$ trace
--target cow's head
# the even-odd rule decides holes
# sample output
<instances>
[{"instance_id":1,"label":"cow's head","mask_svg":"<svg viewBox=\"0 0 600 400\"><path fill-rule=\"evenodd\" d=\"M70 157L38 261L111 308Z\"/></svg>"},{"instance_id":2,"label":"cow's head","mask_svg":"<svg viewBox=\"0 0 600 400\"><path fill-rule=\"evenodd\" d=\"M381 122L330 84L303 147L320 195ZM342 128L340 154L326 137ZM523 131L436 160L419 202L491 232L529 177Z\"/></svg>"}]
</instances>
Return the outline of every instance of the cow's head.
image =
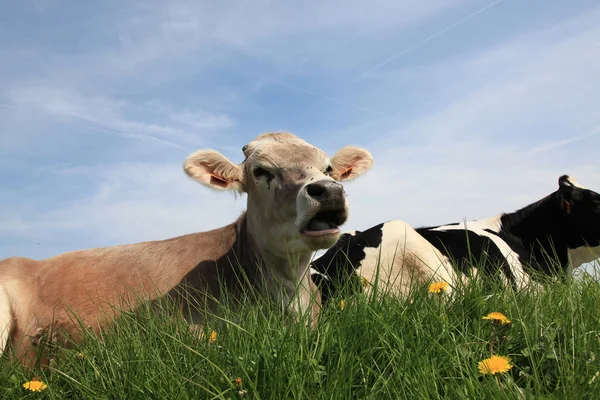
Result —
<instances>
[{"instance_id":1,"label":"cow's head","mask_svg":"<svg viewBox=\"0 0 600 400\"><path fill-rule=\"evenodd\" d=\"M215 189L243 192L248 193L248 229L259 246L280 255L290 251L299 252L310 252L331 247L340 235L339 226L345 222L348 216L348 205L344 188L339 182L356 178L370 169L373 163L372 155L364 149L348 146L341 149L330 159L322 150L287 132L262 134L242 148L245 158L241 165L234 164L215 150L201 150L190 155L183 164L186 173L199 182Z\"/></svg>"},{"instance_id":2,"label":"cow's head","mask_svg":"<svg viewBox=\"0 0 600 400\"><path fill-rule=\"evenodd\" d=\"M564 175L559 178L559 186L558 193L561 204L560 205L565 217L566 225L566 238L574 268L584 263L592 261L600 256L600 194L591 190L585 188L578 184L569 175Z\"/></svg>"}]
</instances>

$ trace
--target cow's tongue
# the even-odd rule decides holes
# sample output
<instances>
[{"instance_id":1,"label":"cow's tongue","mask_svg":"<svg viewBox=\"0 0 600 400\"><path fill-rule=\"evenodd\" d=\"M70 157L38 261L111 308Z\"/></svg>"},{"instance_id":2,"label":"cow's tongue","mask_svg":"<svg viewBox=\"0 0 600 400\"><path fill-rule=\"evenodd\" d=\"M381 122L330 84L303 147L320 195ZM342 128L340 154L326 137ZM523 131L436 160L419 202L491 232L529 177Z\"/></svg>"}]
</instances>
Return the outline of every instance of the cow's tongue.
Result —
<instances>
[{"instance_id":1,"label":"cow's tongue","mask_svg":"<svg viewBox=\"0 0 600 400\"><path fill-rule=\"evenodd\" d=\"M328 222L314 219L310 221L308 225L308 229L314 231L319 231L326 230L330 229L330 225Z\"/></svg>"}]
</instances>

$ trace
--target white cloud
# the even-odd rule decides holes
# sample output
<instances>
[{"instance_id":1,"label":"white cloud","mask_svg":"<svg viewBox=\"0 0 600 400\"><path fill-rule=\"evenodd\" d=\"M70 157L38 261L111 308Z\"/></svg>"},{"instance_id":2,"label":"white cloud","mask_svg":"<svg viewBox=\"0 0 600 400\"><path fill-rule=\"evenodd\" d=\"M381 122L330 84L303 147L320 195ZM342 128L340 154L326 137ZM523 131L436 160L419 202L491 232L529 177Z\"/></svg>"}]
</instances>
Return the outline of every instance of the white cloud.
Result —
<instances>
[{"instance_id":1,"label":"white cloud","mask_svg":"<svg viewBox=\"0 0 600 400\"><path fill-rule=\"evenodd\" d=\"M429 36L421 40L398 53L397 53L383 61L378 63L359 74L359 77L363 77L372 72L382 67L415 50L451 30L459 26L480 14L481 13L486 11L503 1L504 0L495 0L492 2L487 4L464 17Z\"/></svg>"},{"instance_id":2,"label":"white cloud","mask_svg":"<svg viewBox=\"0 0 600 400\"><path fill-rule=\"evenodd\" d=\"M406 0L400 1L378 0L367 4L357 0L348 1L338 0L314 3L309 6L303 1L280 2L270 0L237 3L235 7L224 3L204 3L189 1L178 1L170 2L163 8L154 6L155 12L146 15L151 21L150 27L157 35L147 36L147 24L137 24L138 30L126 29L129 33L127 37L137 48L148 49L144 44L154 43L161 47L166 43L184 46L193 42L207 43L208 39L230 45L239 49L256 51L267 42L271 45L277 43L283 47L285 42L294 36L326 31L354 34L373 34L393 27L410 26L416 24L424 18L469 2L468 0L452 1L428 0Z\"/></svg>"},{"instance_id":3,"label":"white cloud","mask_svg":"<svg viewBox=\"0 0 600 400\"><path fill-rule=\"evenodd\" d=\"M584 134L561 140L553 141L546 142L540 145L533 147L525 154L530 155L534 155L556 149L573 143L592 138L595 136L600 135L600 128L596 128L590 133Z\"/></svg>"},{"instance_id":4,"label":"white cloud","mask_svg":"<svg viewBox=\"0 0 600 400\"><path fill-rule=\"evenodd\" d=\"M204 112L194 112L186 109L182 111L171 114L171 118L176 121L194 127L204 129L219 129L232 127L233 125L231 118L225 115L214 115Z\"/></svg>"},{"instance_id":5,"label":"white cloud","mask_svg":"<svg viewBox=\"0 0 600 400\"><path fill-rule=\"evenodd\" d=\"M348 56L355 57L354 63L372 62L372 48L388 47L384 42L356 51L355 40L384 34L388 31L414 28L426 19L440 17L444 12L471 5L474 0L404 0L400 1L377 0L368 4L358 0L345 1L339 0L313 3L309 6L301 1L267 1L227 3L178 0L167 2L131 0L126 8L108 2L109 13L98 13L96 22L101 22L103 32L100 36L105 42L76 53L52 52L40 46L26 61L33 63L43 54L49 66L39 76L61 84L105 88L109 85L118 88L123 85L150 88L227 65L234 67L240 55L269 66L278 66L278 70L269 69L268 75L298 72L298 64L304 60L316 65L340 68L348 68ZM65 36L69 43L77 44L67 32ZM20 51L17 46L12 52Z\"/></svg>"},{"instance_id":6,"label":"white cloud","mask_svg":"<svg viewBox=\"0 0 600 400\"><path fill-rule=\"evenodd\" d=\"M426 92L415 94L419 98L423 98L422 107L419 103L408 106L409 111L418 114L420 118L412 118L408 127L397 131L393 135L438 141L452 142L458 139L487 140L506 142L522 142L527 136L538 139L544 135L533 129L544 129L551 140L570 138L574 131L576 135L585 134L597 127L600 120L600 111L596 105L600 99L600 82L595 78L596 72L600 67L600 52L590 51L595 47L600 30L597 26L588 26L582 32L557 41L541 42L528 37L523 37L494 49L466 57L462 55L451 60L443 60L430 66L396 70L380 74L371 80L371 88L381 88L374 80L396 90L411 86L413 82L422 82L424 90L429 89L432 81L436 84L435 103L428 101ZM375 93L367 97L374 98L372 108L381 109L391 103L390 97ZM389 140L387 135L382 141Z\"/></svg>"},{"instance_id":7,"label":"white cloud","mask_svg":"<svg viewBox=\"0 0 600 400\"><path fill-rule=\"evenodd\" d=\"M204 111L192 111L188 109L176 111L162 101L157 109L158 102L150 102L150 107L121 100L98 96L92 97L87 97L71 90L42 87L24 87L7 91L6 97L15 109L35 115L41 112L46 115L57 119L86 125L104 133L109 133L136 139L151 140L171 146L184 149L181 143L190 142L196 137L189 129L220 130L232 127L233 123L230 117L224 114L215 115ZM133 113L142 113L142 118L136 119L126 116ZM169 125L169 120L176 122L178 126ZM155 123L151 120L162 120L166 123Z\"/></svg>"},{"instance_id":8,"label":"white cloud","mask_svg":"<svg viewBox=\"0 0 600 400\"><path fill-rule=\"evenodd\" d=\"M187 126L205 130L210 130L212 131L230 128L234 126L234 122L230 116L222 113L218 114L214 113L210 113L202 110L192 110L188 108L185 108L181 110L174 110L171 105L162 101L154 100L146 103L144 106L149 108L149 109L168 116L172 120Z\"/></svg>"}]
</instances>

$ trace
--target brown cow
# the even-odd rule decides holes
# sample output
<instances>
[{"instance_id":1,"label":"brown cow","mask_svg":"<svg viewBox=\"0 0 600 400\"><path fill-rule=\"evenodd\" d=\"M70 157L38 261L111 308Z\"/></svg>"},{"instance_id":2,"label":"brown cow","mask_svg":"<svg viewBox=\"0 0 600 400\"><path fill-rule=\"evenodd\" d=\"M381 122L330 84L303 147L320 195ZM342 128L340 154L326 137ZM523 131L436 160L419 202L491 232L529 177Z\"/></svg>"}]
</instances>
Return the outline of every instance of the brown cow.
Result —
<instances>
[{"instance_id":1,"label":"brown cow","mask_svg":"<svg viewBox=\"0 0 600 400\"><path fill-rule=\"evenodd\" d=\"M271 297L290 314L296 316L306 311L312 312L314 326L320 303L320 296L307 271L313 251L331 247L340 235L339 227L347 220L348 206L343 186L337 182L356 178L372 168L373 159L369 152L361 148L346 146L329 159L323 151L287 132L262 134L243 148L246 159L238 166L214 150L200 150L190 155L184 162L184 170L193 179L214 189L247 192L247 210L234 223L214 230L177 237L171 239L65 253L42 261L16 257L0 260L0 354L9 343L16 355L27 365L37 354L35 344L51 330L77 338L77 330L72 318L74 312L81 322L96 331L112 321L104 306L118 304L126 297L129 309L139 306L142 300L160 299L165 293L180 301L181 309L191 324L202 325L202 314L190 308L190 303L214 312L223 288L234 296L243 290L239 276L241 271L251 286ZM181 295L183 286L199 290Z\"/></svg>"}]
</instances>

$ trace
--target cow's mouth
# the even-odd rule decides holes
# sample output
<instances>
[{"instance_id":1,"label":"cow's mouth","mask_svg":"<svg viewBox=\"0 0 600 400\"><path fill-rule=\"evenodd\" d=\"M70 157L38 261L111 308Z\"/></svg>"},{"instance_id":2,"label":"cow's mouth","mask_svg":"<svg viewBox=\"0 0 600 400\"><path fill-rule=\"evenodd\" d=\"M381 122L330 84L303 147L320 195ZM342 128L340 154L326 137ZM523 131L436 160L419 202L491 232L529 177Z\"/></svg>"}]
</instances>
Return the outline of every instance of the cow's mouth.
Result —
<instances>
[{"instance_id":1,"label":"cow's mouth","mask_svg":"<svg viewBox=\"0 0 600 400\"><path fill-rule=\"evenodd\" d=\"M347 217L345 210L329 210L327 211L320 211L311 219L310 219L305 228L301 230L301 233L307 236L322 236L336 234L340 232L339 226L344 223Z\"/></svg>"}]
</instances>

